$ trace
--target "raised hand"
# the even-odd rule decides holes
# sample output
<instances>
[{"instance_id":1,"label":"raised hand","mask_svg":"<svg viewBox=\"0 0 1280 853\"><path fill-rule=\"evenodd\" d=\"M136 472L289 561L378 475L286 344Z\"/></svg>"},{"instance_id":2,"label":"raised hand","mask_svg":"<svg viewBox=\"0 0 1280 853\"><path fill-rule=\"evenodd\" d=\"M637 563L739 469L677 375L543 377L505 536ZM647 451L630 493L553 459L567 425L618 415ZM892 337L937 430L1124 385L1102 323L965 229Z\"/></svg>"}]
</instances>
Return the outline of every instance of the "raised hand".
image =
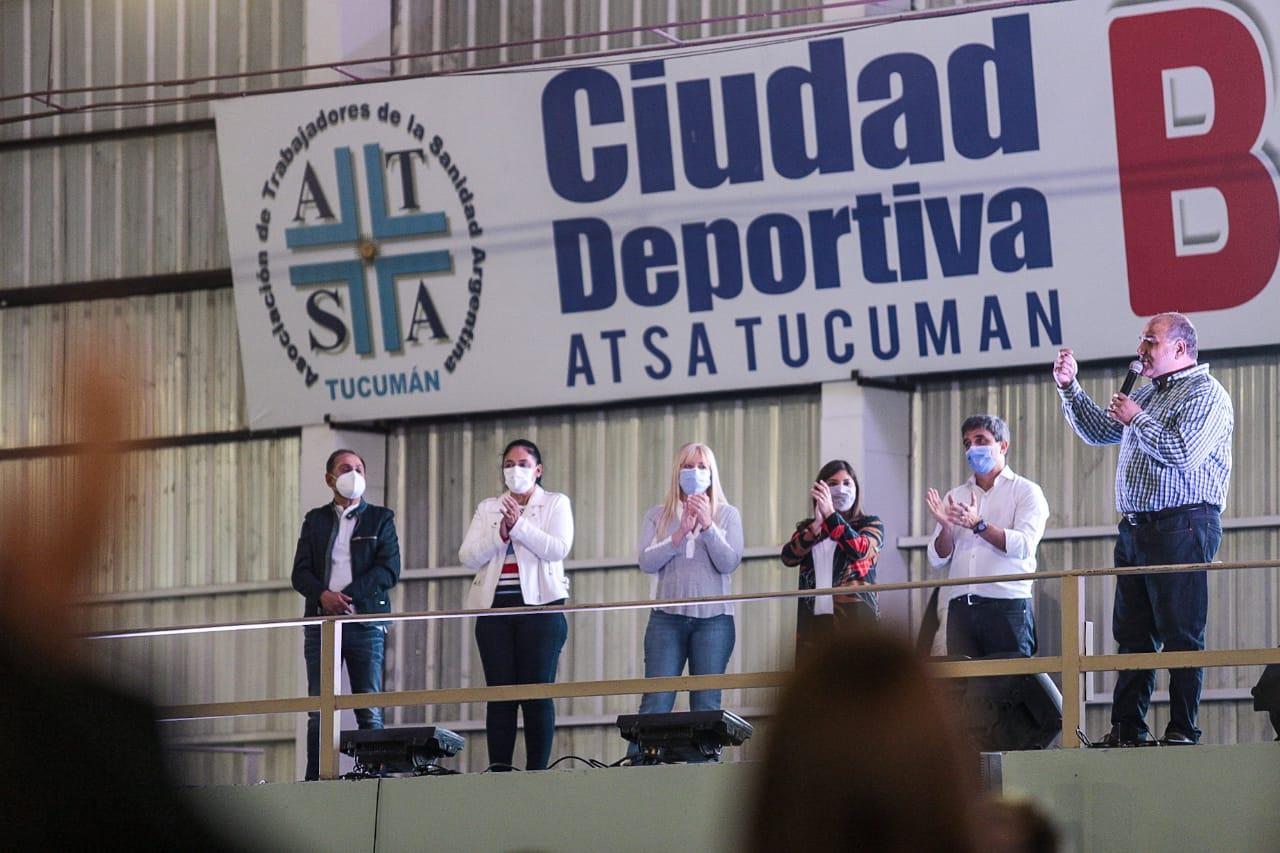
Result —
<instances>
[{"instance_id":1,"label":"raised hand","mask_svg":"<svg viewBox=\"0 0 1280 853\"><path fill-rule=\"evenodd\" d=\"M968 503L959 502L951 500L947 508L949 518L952 526L970 529L977 525L980 518L977 507L977 495L971 495Z\"/></svg>"},{"instance_id":2,"label":"raised hand","mask_svg":"<svg viewBox=\"0 0 1280 853\"><path fill-rule=\"evenodd\" d=\"M697 516L693 504L694 496L690 496L685 499L682 507L679 524L675 538L682 539L693 529L697 522Z\"/></svg>"},{"instance_id":3,"label":"raised hand","mask_svg":"<svg viewBox=\"0 0 1280 853\"><path fill-rule=\"evenodd\" d=\"M504 539L508 537L510 531L519 519L522 511L521 505L509 494L505 494L500 500L499 508L501 513L500 534Z\"/></svg>"},{"instance_id":4,"label":"raised hand","mask_svg":"<svg viewBox=\"0 0 1280 853\"><path fill-rule=\"evenodd\" d=\"M691 504L696 525L704 529L709 529L712 525L712 521L710 509L710 502L705 494L700 494L689 497L686 502L687 507Z\"/></svg>"},{"instance_id":5,"label":"raised hand","mask_svg":"<svg viewBox=\"0 0 1280 853\"><path fill-rule=\"evenodd\" d=\"M824 519L828 517L835 511L829 487L826 482L820 480L814 482L809 493L814 502L817 517Z\"/></svg>"},{"instance_id":6,"label":"raised hand","mask_svg":"<svg viewBox=\"0 0 1280 853\"><path fill-rule=\"evenodd\" d=\"M78 606L75 598L93 585L82 582L107 563L101 547L106 531L121 531L119 489L124 456L118 442L125 438L128 413L136 411L134 390L143 386L129 375L127 364L99 351L89 355L69 346L66 368L68 432L65 441L82 444L84 452L68 457L63 477L38 476L39 466L14 465L4 513L0 513L0 540L5 546L0 556L0 577L4 577L4 596L0 600L7 647L16 654L37 653L45 658L41 663L77 665L85 662L85 645L76 635L91 628L83 622L86 609Z\"/></svg>"},{"instance_id":7,"label":"raised hand","mask_svg":"<svg viewBox=\"0 0 1280 853\"><path fill-rule=\"evenodd\" d=\"M949 495L945 502L936 489L930 487L926 493L925 500L927 507L935 519L946 530L953 526L947 507L954 504Z\"/></svg>"},{"instance_id":8,"label":"raised hand","mask_svg":"<svg viewBox=\"0 0 1280 853\"><path fill-rule=\"evenodd\" d=\"M1058 353L1053 366L1053 378L1060 388L1067 388L1077 376L1078 366L1071 349L1067 348L1061 348Z\"/></svg>"}]
</instances>

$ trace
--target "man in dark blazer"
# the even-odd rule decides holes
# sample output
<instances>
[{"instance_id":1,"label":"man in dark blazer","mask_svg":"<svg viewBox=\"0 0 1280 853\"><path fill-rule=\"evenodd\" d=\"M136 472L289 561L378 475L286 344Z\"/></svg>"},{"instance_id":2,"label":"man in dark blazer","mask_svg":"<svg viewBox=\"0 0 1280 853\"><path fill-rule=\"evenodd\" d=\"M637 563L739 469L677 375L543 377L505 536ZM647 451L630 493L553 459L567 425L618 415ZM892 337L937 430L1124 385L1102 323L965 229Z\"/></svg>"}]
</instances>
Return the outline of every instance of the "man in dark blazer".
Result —
<instances>
[{"instance_id":1,"label":"man in dark blazer","mask_svg":"<svg viewBox=\"0 0 1280 853\"><path fill-rule=\"evenodd\" d=\"M380 613L390 613L389 590L399 581L400 557L393 511L363 501L365 487L363 459L352 450L340 449L331 454L326 464L325 482L335 495L332 502L308 511L304 519L292 571L292 586L305 597L305 616ZM349 622L342 625L341 655L346 664L353 693L373 693L382 691L385 638L388 622ZM304 645L309 695L320 694L320 625L304 627ZM307 729L307 760L305 780L318 780L319 712L310 712ZM358 726L362 729L382 729L382 708L355 709Z\"/></svg>"}]
</instances>

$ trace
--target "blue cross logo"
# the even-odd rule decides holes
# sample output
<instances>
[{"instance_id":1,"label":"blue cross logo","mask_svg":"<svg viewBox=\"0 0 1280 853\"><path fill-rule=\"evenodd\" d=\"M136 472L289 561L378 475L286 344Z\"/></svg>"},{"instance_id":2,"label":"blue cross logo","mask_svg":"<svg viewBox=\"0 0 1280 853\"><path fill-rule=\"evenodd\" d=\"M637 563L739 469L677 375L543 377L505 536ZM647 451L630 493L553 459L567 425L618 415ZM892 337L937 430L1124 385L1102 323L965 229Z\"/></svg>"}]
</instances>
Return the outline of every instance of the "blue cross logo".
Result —
<instances>
[{"instance_id":1,"label":"blue cross logo","mask_svg":"<svg viewBox=\"0 0 1280 853\"><path fill-rule=\"evenodd\" d=\"M290 249L353 247L359 256L355 259L290 265L290 283L296 287L333 283L345 284L349 295L355 348L359 355L372 354L371 315L366 285L366 269L371 266L375 274L384 349L389 353L402 350L401 328L395 280L397 276L448 271L453 267L451 253L443 250L382 255L375 241L446 234L449 227L443 211L390 215L384 177L384 155L379 144L365 144L363 152L371 222L371 240L361 236L351 148L342 146L334 151L338 193L338 212L323 224L297 226L285 229L286 246ZM311 202L331 214L327 200L316 187ZM415 206L410 175L404 174L407 206ZM308 165L300 207L307 191L306 182L316 180ZM400 156L401 171L411 169L411 157Z\"/></svg>"}]
</instances>

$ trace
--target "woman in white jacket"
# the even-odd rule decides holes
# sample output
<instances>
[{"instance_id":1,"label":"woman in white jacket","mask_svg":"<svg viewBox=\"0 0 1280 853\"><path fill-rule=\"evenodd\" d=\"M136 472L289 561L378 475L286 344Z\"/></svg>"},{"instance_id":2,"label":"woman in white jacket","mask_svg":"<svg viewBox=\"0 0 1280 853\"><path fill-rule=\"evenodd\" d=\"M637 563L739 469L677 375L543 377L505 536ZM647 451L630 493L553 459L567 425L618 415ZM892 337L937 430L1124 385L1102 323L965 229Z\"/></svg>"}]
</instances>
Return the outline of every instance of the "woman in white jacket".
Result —
<instances>
[{"instance_id":1,"label":"woman in white jacket","mask_svg":"<svg viewBox=\"0 0 1280 853\"><path fill-rule=\"evenodd\" d=\"M500 496L485 499L478 505L459 552L461 563L477 572L465 600L466 609L481 609L564 604L570 590L563 563L572 545L574 530L570 501L565 495L541 489L542 454L533 442L520 438L507 445L502 457L502 472L508 491ZM554 682L559 657L567 636L567 620L561 612L477 617L475 636L488 686ZM552 699L487 703L486 721L489 761L497 769L509 769L513 758L518 705L524 708L526 767L530 770L547 768L555 729L555 711Z\"/></svg>"}]
</instances>

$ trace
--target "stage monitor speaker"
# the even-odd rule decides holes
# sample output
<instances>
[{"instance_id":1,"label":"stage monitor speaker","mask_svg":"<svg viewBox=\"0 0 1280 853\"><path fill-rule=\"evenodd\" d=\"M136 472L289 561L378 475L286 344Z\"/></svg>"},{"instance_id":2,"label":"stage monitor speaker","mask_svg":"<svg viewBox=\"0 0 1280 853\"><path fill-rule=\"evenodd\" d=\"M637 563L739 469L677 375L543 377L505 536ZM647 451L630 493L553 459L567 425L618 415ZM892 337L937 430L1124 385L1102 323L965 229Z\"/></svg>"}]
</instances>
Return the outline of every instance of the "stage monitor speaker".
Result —
<instances>
[{"instance_id":1,"label":"stage monitor speaker","mask_svg":"<svg viewBox=\"0 0 1280 853\"><path fill-rule=\"evenodd\" d=\"M452 730L429 726L341 731L340 752L355 758L356 766L352 776L362 778L411 772L415 775L426 775L432 773L438 759L455 755L463 748L465 740Z\"/></svg>"},{"instance_id":2,"label":"stage monitor speaker","mask_svg":"<svg viewBox=\"0 0 1280 853\"><path fill-rule=\"evenodd\" d=\"M955 680L962 683L955 685L970 738L980 752L995 752L1049 748L1061 733L1062 715L1062 700L1060 691L1047 674L999 676Z\"/></svg>"},{"instance_id":3,"label":"stage monitor speaker","mask_svg":"<svg viewBox=\"0 0 1280 853\"><path fill-rule=\"evenodd\" d=\"M1259 711L1269 712L1270 720L1277 735L1276 741L1280 741L1280 665L1271 664L1266 666L1257 684L1253 687L1251 692L1254 697L1254 710Z\"/></svg>"},{"instance_id":4,"label":"stage monitor speaker","mask_svg":"<svg viewBox=\"0 0 1280 853\"><path fill-rule=\"evenodd\" d=\"M616 723L623 738L638 745L640 752L634 764L651 764L714 760L719 756L724 746L739 746L752 736L752 726L734 713L723 710L708 710L671 713L620 715Z\"/></svg>"}]
</instances>

